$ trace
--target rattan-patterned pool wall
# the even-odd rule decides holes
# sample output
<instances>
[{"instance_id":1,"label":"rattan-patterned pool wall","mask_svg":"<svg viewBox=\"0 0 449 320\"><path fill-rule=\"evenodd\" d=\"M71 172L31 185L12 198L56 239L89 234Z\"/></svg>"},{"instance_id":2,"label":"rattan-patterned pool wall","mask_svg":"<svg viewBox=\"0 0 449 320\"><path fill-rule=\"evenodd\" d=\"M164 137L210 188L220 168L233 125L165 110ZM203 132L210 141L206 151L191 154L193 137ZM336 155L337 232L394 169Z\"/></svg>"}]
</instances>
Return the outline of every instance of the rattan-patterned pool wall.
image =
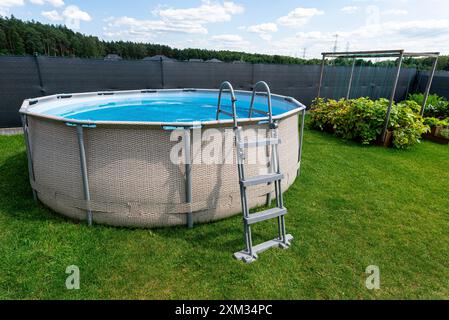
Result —
<instances>
[{"instance_id":1,"label":"rattan-patterned pool wall","mask_svg":"<svg viewBox=\"0 0 449 320\"><path fill-rule=\"evenodd\" d=\"M172 163L170 156L173 146L179 142L170 140L172 132L164 130L161 126L103 125L84 129L84 140L91 202L84 201L79 149L76 127L68 126L63 122L28 115L29 140L34 178L30 176L31 184L41 202L56 212L75 220L86 220L86 210L92 210L94 223L116 226L139 227L145 228L182 225L187 224L187 211L192 210L194 223L207 222L225 218L241 212L241 208L237 164L214 164L192 163L192 204L186 203L186 188L185 165ZM283 142L279 145L280 165L285 177L283 181L283 191L287 189L296 179L299 162L298 152L299 148L298 112L279 120L279 136ZM274 186L263 185L249 189L249 205L253 207L264 204L268 193L274 194ZM210 150L212 143L216 143L219 149L227 138L233 140L233 133L229 126L214 126L223 134L223 141L212 140L201 142L201 150ZM245 165L247 176L258 175L268 172L268 163L258 163ZM257 133L256 129L267 129L265 124L251 124L243 126L245 135L250 138ZM260 152L260 148L255 148L248 152ZM195 160L195 148L192 148L192 155ZM268 147L265 152L269 155Z\"/></svg>"}]
</instances>

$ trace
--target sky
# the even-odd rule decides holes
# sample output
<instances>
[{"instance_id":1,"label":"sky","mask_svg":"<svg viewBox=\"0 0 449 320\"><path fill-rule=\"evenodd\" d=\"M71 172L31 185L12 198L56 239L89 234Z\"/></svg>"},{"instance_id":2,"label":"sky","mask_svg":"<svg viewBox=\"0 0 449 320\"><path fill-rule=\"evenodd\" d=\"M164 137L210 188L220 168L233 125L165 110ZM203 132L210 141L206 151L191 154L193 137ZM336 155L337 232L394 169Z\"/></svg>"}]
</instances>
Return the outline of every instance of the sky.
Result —
<instances>
[{"instance_id":1,"label":"sky","mask_svg":"<svg viewBox=\"0 0 449 320\"><path fill-rule=\"evenodd\" d=\"M336 45L337 51L357 50L402 49L409 51L438 51L449 55L449 0L248 0L171 0L167 1L149 0L116 1L106 0L0 0L0 15L13 15L17 18L55 24L63 24L76 31L95 36L105 40L120 40L166 44L178 48L197 48L234 50L255 53L277 54L309 58L318 58L323 51L333 51Z\"/></svg>"}]
</instances>

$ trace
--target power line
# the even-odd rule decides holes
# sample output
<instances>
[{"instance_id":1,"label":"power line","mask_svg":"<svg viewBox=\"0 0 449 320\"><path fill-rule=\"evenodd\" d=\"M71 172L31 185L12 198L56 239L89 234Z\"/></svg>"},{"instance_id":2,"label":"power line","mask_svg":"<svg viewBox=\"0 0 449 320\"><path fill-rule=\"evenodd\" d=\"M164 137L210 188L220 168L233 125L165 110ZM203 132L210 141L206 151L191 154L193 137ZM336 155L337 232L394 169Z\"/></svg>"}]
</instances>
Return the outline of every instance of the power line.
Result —
<instances>
[{"instance_id":1,"label":"power line","mask_svg":"<svg viewBox=\"0 0 449 320\"><path fill-rule=\"evenodd\" d=\"M338 39L339 35L337 34L334 35L335 39L333 50L334 53L337 52L338 46Z\"/></svg>"}]
</instances>

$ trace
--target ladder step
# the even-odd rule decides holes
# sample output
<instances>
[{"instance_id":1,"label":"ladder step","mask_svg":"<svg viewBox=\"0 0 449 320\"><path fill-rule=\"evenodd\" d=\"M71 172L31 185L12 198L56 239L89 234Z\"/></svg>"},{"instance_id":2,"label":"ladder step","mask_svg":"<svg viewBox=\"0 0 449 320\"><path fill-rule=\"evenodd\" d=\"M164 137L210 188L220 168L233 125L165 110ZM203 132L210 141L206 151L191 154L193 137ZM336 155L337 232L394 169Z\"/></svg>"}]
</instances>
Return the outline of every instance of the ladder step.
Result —
<instances>
[{"instance_id":1,"label":"ladder step","mask_svg":"<svg viewBox=\"0 0 449 320\"><path fill-rule=\"evenodd\" d=\"M268 210L253 214L251 214L248 218L244 218L247 222L249 225L267 220L282 216L287 214L287 209L285 208L273 208Z\"/></svg>"},{"instance_id":2,"label":"ladder step","mask_svg":"<svg viewBox=\"0 0 449 320\"><path fill-rule=\"evenodd\" d=\"M245 187L253 186L257 185L264 184L276 181L281 180L284 178L284 174L279 174L275 173L277 174L272 174L259 176L251 178L246 179L240 182Z\"/></svg>"},{"instance_id":3,"label":"ladder step","mask_svg":"<svg viewBox=\"0 0 449 320\"><path fill-rule=\"evenodd\" d=\"M240 142L238 144L239 147L242 148L248 148L264 146L280 144L281 143L281 139L277 138L270 138L268 139L261 139L256 141Z\"/></svg>"}]
</instances>

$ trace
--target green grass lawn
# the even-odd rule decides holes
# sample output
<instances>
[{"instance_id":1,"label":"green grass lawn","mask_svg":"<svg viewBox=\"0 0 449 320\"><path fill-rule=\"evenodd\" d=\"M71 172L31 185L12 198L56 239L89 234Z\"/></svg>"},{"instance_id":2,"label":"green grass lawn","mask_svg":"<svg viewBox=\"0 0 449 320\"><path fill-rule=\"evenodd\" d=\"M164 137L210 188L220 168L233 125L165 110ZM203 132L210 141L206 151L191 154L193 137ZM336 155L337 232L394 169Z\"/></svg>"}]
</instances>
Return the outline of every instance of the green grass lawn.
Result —
<instances>
[{"instance_id":1,"label":"green grass lawn","mask_svg":"<svg viewBox=\"0 0 449 320\"><path fill-rule=\"evenodd\" d=\"M285 195L286 206L289 210L286 229L296 237L290 250L271 250L261 254L258 262L248 265L232 259L232 253L243 248L241 216L210 224L196 226L192 231L182 228L138 230L100 226L88 227L83 223L74 223L33 202L28 180L25 149L22 136L0 137L0 299L7 299L220 299L306 299L449 298L449 147L425 141L411 150L401 151L376 147L365 147L318 132L306 130L302 175ZM365 270L368 265L378 265L381 273L381 290L369 291L365 286ZM82 289L69 291L65 288L66 268L70 265L80 266ZM254 226L255 242L274 238L276 231L275 221Z\"/></svg>"}]
</instances>

